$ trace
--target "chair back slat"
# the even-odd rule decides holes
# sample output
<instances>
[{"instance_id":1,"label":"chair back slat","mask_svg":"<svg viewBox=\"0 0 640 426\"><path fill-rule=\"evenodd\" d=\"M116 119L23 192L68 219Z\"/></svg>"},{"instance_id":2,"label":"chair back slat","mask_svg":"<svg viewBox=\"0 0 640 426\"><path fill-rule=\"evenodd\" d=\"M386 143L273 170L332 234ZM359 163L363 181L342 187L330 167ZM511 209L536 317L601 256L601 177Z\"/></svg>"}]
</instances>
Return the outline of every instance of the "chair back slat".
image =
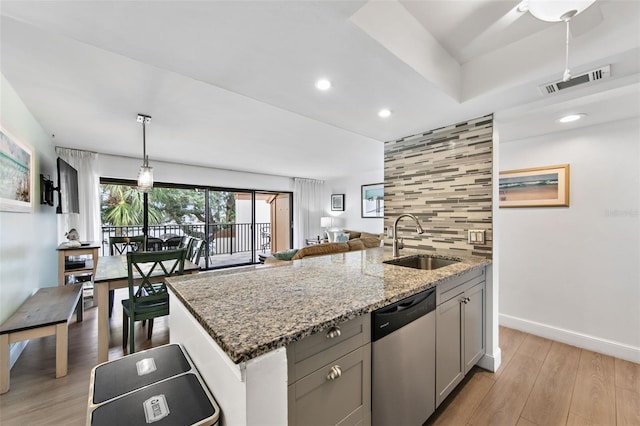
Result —
<instances>
[{"instance_id":1,"label":"chair back slat","mask_svg":"<svg viewBox=\"0 0 640 426\"><path fill-rule=\"evenodd\" d=\"M187 253L189 253L189 250L192 244L194 238L188 235L184 235L181 239L179 244L178 247L179 248L188 248Z\"/></svg>"},{"instance_id":2,"label":"chair back slat","mask_svg":"<svg viewBox=\"0 0 640 426\"><path fill-rule=\"evenodd\" d=\"M196 238L193 238L192 243L187 256L189 261L190 261L198 266L200 261L201 255L203 250L204 240Z\"/></svg>"},{"instance_id":3,"label":"chair back slat","mask_svg":"<svg viewBox=\"0 0 640 426\"><path fill-rule=\"evenodd\" d=\"M173 250L156 252L127 252L128 281L130 300L131 304L153 301L148 298L162 294L166 295L167 291L164 281L165 277L173 275L182 275L184 272L184 263L186 256L186 249ZM142 279L136 291L135 286L135 279Z\"/></svg>"},{"instance_id":4,"label":"chair back slat","mask_svg":"<svg viewBox=\"0 0 640 426\"><path fill-rule=\"evenodd\" d=\"M145 235L140 235L138 236L134 236L128 237L122 236L109 238L109 247L110 255L123 255L129 252L134 252L144 250L145 244Z\"/></svg>"}]
</instances>

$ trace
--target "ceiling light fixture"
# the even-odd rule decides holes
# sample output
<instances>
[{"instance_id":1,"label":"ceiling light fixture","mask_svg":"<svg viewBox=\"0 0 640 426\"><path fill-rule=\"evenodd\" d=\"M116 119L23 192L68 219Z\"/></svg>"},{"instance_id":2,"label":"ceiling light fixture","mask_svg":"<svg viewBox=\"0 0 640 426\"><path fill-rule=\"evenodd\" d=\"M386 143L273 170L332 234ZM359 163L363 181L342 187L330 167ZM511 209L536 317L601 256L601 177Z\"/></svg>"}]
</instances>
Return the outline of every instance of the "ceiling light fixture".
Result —
<instances>
[{"instance_id":1,"label":"ceiling light fixture","mask_svg":"<svg viewBox=\"0 0 640 426\"><path fill-rule=\"evenodd\" d=\"M325 79L321 79L317 81L315 85L318 90L325 91L331 88L331 83L329 80Z\"/></svg>"},{"instance_id":2,"label":"ceiling light fixture","mask_svg":"<svg viewBox=\"0 0 640 426\"><path fill-rule=\"evenodd\" d=\"M391 114L391 110L387 109L382 109L378 112L378 116L382 118L386 118L390 116Z\"/></svg>"},{"instance_id":3,"label":"ceiling light fixture","mask_svg":"<svg viewBox=\"0 0 640 426\"><path fill-rule=\"evenodd\" d=\"M571 114L564 116L557 120L558 122L563 123L568 123L580 120L581 119L587 115L588 114L582 113L578 113L574 114Z\"/></svg>"},{"instance_id":4,"label":"ceiling light fixture","mask_svg":"<svg viewBox=\"0 0 640 426\"><path fill-rule=\"evenodd\" d=\"M569 46L570 30L569 23L572 18L583 11L596 1L594 0L570 0L560 1L538 0L528 0L528 4L529 12L538 19L548 22L558 22L565 21L566 27L565 70L563 74L563 81L566 82L571 79L571 75L569 67Z\"/></svg>"},{"instance_id":5,"label":"ceiling light fixture","mask_svg":"<svg viewBox=\"0 0 640 426\"><path fill-rule=\"evenodd\" d=\"M524 13L528 11L529 9L528 0L522 0L518 5L517 7L517 11L521 13Z\"/></svg>"},{"instance_id":6,"label":"ceiling light fixture","mask_svg":"<svg viewBox=\"0 0 640 426\"><path fill-rule=\"evenodd\" d=\"M143 131L143 163L140 169L138 177L138 190L145 193L150 191L153 187L153 169L149 166L148 161L148 157L146 154L146 124L150 123L151 119L151 116L140 114L138 114L137 119L138 122L142 123Z\"/></svg>"}]
</instances>

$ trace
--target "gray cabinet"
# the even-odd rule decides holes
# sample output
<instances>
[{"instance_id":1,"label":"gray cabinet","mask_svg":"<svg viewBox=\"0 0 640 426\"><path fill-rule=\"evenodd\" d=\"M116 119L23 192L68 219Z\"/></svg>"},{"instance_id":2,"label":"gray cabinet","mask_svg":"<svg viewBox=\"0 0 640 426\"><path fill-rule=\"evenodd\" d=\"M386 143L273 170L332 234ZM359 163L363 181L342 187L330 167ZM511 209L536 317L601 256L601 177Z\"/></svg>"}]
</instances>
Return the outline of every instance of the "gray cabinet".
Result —
<instances>
[{"instance_id":1,"label":"gray cabinet","mask_svg":"<svg viewBox=\"0 0 640 426\"><path fill-rule=\"evenodd\" d=\"M347 322L312 335L292 344L287 347L288 369L288 425L371 425L371 380L370 315L364 315Z\"/></svg>"},{"instance_id":2,"label":"gray cabinet","mask_svg":"<svg viewBox=\"0 0 640 426\"><path fill-rule=\"evenodd\" d=\"M485 299L485 280L465 292L466 299L463 306L464 310L463 314L464 322L464 374L468 373L471 368L476 364L485 353Z\"/></svg>"},{"instance_id":3,"label":"gray cabinet","mask_svg":"<svg viewBox=\"0 0 640 426\"><path fill-rule=\"evenodd\" d=\"M462 324L463 310L461 301L464 293L460 293L453 298L436 307L436 408L446 397L462 380L464 376L464 370L462 360L462 351L463 347L462 334Z\"/></svg>"},{"instance_id":4,"label":"gray cabinet","mask_svg":"<svg viewBox=\"0 0 640 426\"><path fill-rule=\"evenodd\" d=\"M462 380L464 376L478 361L485 354L485 282L484 269L467 273L439 287L437 293L436 324L436 408Z\"/></svg>"}]
</instances>

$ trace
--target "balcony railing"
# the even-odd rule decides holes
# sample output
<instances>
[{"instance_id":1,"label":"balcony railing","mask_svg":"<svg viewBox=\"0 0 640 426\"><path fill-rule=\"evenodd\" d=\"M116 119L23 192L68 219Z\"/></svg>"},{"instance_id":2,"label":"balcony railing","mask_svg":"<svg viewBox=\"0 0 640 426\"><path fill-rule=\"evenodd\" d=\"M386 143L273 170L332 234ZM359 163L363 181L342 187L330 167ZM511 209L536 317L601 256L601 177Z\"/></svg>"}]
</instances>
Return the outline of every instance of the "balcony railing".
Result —
<instances>
[{"instance_id":1,"label":"balcony railing","mask_svg":"<svg viewBox=\"0 0 640 426\"><path fill-rule=\"evenodd\" d=\"M149 225L148 237L162 241L162 248L171 248L180 237L187 235L205 240L209 256L250 252L252 251L252 239L254 243L253 248L257 251L265 251L270 249L270 223L256 223L256 232L252 233L251 223L220 223L210 224L207 232L207 225L203 224L175 224ZM115 236L134 236L143 234L143 226L138 225L130 226L102 226L102 255L109 255L109 238Z\"/></svg>"}]
</instances>

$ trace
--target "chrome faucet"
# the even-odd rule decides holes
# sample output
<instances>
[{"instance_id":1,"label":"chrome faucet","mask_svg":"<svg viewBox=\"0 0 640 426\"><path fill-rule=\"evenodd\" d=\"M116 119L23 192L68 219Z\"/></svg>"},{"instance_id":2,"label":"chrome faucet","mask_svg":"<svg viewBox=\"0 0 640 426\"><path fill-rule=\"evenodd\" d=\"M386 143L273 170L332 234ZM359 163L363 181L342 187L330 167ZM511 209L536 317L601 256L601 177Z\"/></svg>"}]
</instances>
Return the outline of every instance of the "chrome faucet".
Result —
<instances>
[{"instance_id":1,"label":"chrome faucet","mask_svg":"<svg viewBox=\"0 0 640 426\"><path fill-rule=\"evenodd\" d=\"M403 243L398 241L397 236L397 225L400 219L404 217L410 217L415 221L416 225L416 230L417 234L421 234L425 232L424 231L419 222L416 216L412 214L406 213L398 216L395 220L393 226L393 231L392 236L393 240L392 243L393 253L393 257L399 257L399 250L403 247Z\"/></svg>"}]
</instances>

